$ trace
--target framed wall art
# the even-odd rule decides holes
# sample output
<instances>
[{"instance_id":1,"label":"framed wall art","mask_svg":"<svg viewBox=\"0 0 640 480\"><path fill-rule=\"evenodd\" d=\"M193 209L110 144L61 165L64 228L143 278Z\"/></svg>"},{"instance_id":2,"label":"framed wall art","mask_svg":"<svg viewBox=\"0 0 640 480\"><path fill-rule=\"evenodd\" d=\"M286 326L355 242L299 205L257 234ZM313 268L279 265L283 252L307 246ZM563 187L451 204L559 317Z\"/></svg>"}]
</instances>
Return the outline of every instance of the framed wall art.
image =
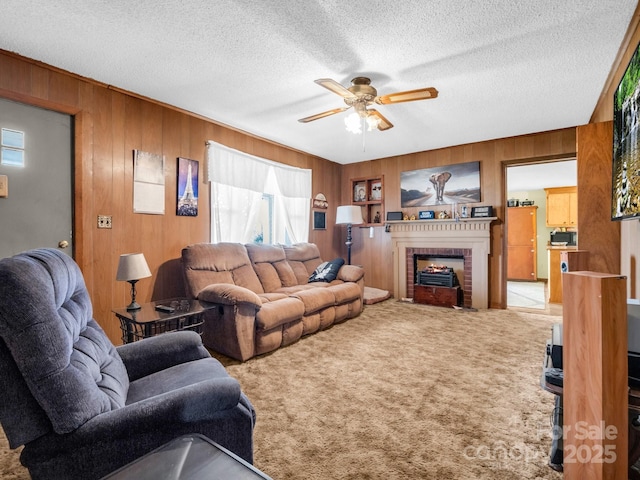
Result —
<instances>
[{"instance_id":1,"label":"framed wall art","mask_svg":"<svg viewBox=\"0 0 640 480\"><path fill-rule=\"evenodd\" d=\"M178 158L177 177L177 207L176 214L179 216L198 216L198 184L199 161L182 158Z\"/></svg>"},{"instance_id":2,"label":"framed wall art","mask_svg":"<svg viewBox=\"0 0 640 480\"><path fill-rule=\"evenodd\" d=\"M363 202L367 200L367 189L366 182L359 182L355 184L354 183L353 202Z\"/></svg>"},{"instance_id":3,"label":"framed wall art","mask_svg":"<svg viewBox=\"0 0 640 480\"><path fill-rule=\"evenodd\" d=\"M134 150L134 181L133 202L134 213L159 214L164 214L165 208L165 190L164 167L165 159L163 155L138 150Z\"/></svg>"},{"instance_id":4,"label":"framed wall art","mask_svg":"<svg viewBox=\"0 0 640 480\"><path fill-rule=\"evenodd\" d=\"M465 203L476 203L481 201L480 174L480 161L401 172L401 207L416 207L432 205L460 204Z\"/></svg>"},{"instance_id":5,"label":"framed wall art","mask_svg":"<svg viewBox=\"0 0 640 480\"><path fill-rule=\"evenodd\" d=\"M325 230L326 228L326 212L324 211L314 211L313 214L313 229L316 230Z\"/></svg>"},{"instance_id":6,"label":"framed wall art","mask_svg":"<svg viewBox=\"0 0 640 480\"><path fill-rule=\"evenodd\" d=\"M370 199L373 200L380 200L382 197L382 182L380 181L375 181L371 183L371 188Z\"/></svg>"}]
</instances>

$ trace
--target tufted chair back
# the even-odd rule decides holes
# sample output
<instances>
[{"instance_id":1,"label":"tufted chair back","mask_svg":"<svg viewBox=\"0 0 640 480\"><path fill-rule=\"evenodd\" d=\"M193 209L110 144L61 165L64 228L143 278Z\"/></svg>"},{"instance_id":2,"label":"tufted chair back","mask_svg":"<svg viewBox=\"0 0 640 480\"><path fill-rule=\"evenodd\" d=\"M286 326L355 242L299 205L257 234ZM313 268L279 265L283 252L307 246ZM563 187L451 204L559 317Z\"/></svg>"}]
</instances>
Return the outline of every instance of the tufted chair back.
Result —
<instances>
[{"instance_id":1,"label":"tufted chair back","mask_svg":"<svg viewBox=\"0 0 640 480\"><path fill-rule=\"evenodd\" d=\"M128 374L120 356L101 328L94 319L91 304L80 269L70 257L54 249L37 249L0 260L0 346L0 422L13 449L52 431L59 434L71 432L99 414L124 407L129 386Z\"/></svg>"}]
</instances>

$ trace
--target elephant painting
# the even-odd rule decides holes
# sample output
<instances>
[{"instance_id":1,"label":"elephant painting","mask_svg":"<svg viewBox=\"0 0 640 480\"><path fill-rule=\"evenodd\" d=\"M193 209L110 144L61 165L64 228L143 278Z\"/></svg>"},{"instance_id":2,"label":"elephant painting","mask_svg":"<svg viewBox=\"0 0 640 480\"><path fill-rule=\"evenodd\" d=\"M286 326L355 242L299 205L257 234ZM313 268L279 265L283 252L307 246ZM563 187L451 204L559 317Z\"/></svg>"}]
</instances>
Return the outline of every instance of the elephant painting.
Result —
<instances>
[{"instance_id":1,"label":"elephant painting","mask_svg":"<svg viewBox=\"0 0 640 480\"><path fill-rule=\"evenodd\" d=\"M444 190L446 182L451 178L452 174L446 171L441 173L432 174L429 179L434 186L436 193L436 200L441 202L443 199Z\"/></svg>"}]
</instances>

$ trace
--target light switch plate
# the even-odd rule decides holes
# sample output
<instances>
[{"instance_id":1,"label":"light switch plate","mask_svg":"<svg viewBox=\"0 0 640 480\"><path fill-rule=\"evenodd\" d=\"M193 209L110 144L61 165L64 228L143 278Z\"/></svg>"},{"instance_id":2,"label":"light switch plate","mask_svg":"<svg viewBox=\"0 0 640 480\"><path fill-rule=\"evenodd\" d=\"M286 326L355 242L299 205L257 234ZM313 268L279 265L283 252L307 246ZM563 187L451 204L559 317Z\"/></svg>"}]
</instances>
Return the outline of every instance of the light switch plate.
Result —
<instances>
[{"instance_id":1,"label":"light switch plate","mask_svg":"<svg viewBox=\"0 0 640 480\"><path fill-rule=\"evenodd\" d=\"M0 197L5 198L9 197L8 196L8 177L5 175L0 175Z\"/></svg>"}]
</instances>

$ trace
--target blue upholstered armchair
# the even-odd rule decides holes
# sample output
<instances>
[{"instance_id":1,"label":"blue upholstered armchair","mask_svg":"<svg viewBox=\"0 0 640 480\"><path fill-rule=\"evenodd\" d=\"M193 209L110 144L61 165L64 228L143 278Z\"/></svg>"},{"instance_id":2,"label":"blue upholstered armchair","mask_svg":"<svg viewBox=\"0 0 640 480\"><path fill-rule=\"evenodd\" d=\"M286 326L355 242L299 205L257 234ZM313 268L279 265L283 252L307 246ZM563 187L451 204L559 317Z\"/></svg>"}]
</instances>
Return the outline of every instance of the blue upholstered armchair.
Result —
<instances>
[{"instance_id":1,"label":"blue upholstered armchair","mask_svg":"<svg viewBox=\"0 0 640 480\"><path fill-rule=\"evenodd\" d=\"M80 269L70 257L52 249L36 249L0 261L0 421L12 448L24 445L20 459L34 479L84 479L99 478L182 434L201 433L252 463L252 440L255 412L236 380L229 376L222 365L210 356L196 333L187 331L165 334L115 348L92 316L92 307Z\"/></svg>"}]
</instances>

